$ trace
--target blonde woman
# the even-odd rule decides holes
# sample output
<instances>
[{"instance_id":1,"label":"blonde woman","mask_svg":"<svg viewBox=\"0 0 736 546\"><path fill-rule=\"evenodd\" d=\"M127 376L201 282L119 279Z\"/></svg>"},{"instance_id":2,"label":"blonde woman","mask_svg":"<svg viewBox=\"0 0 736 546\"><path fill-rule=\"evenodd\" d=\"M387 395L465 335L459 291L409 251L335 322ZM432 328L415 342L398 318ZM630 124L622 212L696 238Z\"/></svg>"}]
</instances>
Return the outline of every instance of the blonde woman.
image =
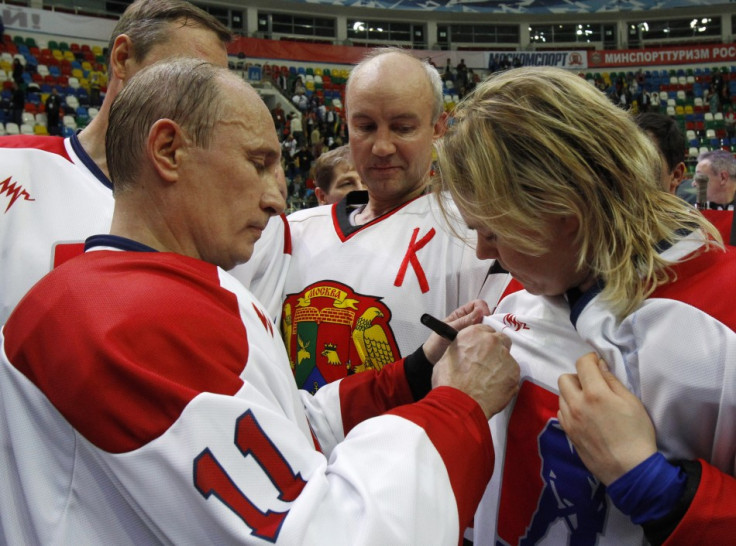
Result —
<instances>
[{"instance_id":1,"label":"blonde woman","mask_svg":"<svg viewBox=\"0 0 736 546\"><path fill-rule=\"evenodd\" d=\"M512 352L522 368L522 385L514 406L491 421L498 459L505 462L495 473L475 521L476 544L548 544L726 543L736 527L736 436L733 425L736 420L736 254L724 249L717 231L694 208L658 187L662 162L649 139L624 112L583 79L562 69L531 67L495 74L458 106L445 138L438 145L440 183L451 195L468 226L476 230L478 257L497 259L525 289L505 298L487 322L512 334Z\"/></svg>"}]
</instances>

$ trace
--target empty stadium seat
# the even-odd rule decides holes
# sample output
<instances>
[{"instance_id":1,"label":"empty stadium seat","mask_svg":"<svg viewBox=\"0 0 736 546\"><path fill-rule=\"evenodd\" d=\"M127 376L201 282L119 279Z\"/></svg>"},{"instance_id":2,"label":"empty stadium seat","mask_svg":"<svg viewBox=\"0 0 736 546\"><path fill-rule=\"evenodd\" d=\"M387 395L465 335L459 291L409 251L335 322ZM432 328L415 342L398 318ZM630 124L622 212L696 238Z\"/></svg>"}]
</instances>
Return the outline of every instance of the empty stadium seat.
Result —
<instances>
[{"instance_id":1,"label":"empty stadium seat","mask_svg":"<svg viewBox=\"0 0 736 546\"><path fill-rule=\"evenodd\" d=\"M9 135L16 135L20 134L20 128L16 123L12 122L8 122L5 126L6 134Z\"/></svg>"}]
</instances>

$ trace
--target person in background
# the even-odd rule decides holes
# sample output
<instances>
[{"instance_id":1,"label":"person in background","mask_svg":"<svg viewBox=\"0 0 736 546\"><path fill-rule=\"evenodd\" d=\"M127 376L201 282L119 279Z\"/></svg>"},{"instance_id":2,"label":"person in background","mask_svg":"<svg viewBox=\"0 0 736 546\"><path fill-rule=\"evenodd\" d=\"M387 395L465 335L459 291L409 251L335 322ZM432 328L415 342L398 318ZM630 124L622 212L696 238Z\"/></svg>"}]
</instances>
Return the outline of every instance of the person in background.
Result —
<instances>
[{"instance_id":1,"label":"person in background","mask_svg":"<svg viewBox=\"0 0 736 546\"><path fill-rule=\"evenodd\" d=\"M718 228L724 240L732 246L736 246L736 222L733 218L736 214L736 159L731 152L724 150L712 150L699 154L695 171L696 175L693 180L693 185L698 189L697 179L707 180L706 196L707 202L707 208L701 212Z\"/></svg>"},{"instance_id":2,"label":"person in background","mask_svg":"<svg viewBox=\"0 0 736 546\"><path fill-rule=\"evenodd\" d=\"M20 127L25 106L25 93L22 83L13 82L11 101L11 120Z\"/></svg>"},{"instance_id":3,"label":"person in background","mask_svg":"<svg viewBox=\"0 0 736 546\"><path fill-rule=\"evenodd\" d=\"M351 155L366 191L353 191L334 206L299 210L287 216L293 245L285 286L281 328L298 386L311 391L347 375L370 370L376 370L410 352L425 340L428 332L419 319L425 312L441 318L487 289L491 307L509 280L505 271L488 275L493 262L477 259L470 244L456 235L468 233L459 221L447 222L440 216L435 197L427 194L434 142L446 131L441 79L435 68L398 48L380 48L373 51L351 71L345 93Z\"/></svg>"},{"instance_id":4,"label":"person in background","mask_svg":"<svg viewBox=\"0 0 736 546\"><path fill-rule=\"evenodd\" d=\"M58 135L60 132L60 123L61 101L57 88L53 87L45 103L45 111L47 118L47 130L50 135Z\"/></svg>"},{"instance_id":5,"label":"person in background","mask_svg":"<svg viewBox=\"0 0 736 546\"><path fill-rule=\"evenodd\" d=\"M709 208L719 210L732 210L734 206L734 199L736 195L736 159L731 152L723 150L713 150L700 153L695 170L696 174L703 174L708 177L707 192L707 197Z\"/></svg>"},{"instance_id":6,"label":"person in background","mask_svg":"<svg viewBox=\"0 0 736 546\"><path fill-rule=\"evenodd\" d=\"M530 67L496 74L479 84L474 95L457 105L452 125L438 146L438 173L469 227L476 230L478 256L495 259L525 288L503 297L488 325L504 324L513 342L511 352L520 364L522 381L516 400L490 421L495 448L505 465L497 470L475 517L476 545L515 544L722 544L736 531L736 439L732 425L736 418L736 249L722 247L718 231L692 206L661 189L659 151L628 115L579 76L560 68ZM601 371L600 358L611 372Z\"/></svg>"},{"instance_id":7,"label":"person in background","mask_svg":"<svg viewBox=\"0 0 736 546\"><path fill-rule=\"evenodd\" d=\"M344 145L319 156L315 164L315 194L320 205L333 204L342 200L349 192L363 190L363 185L352 161L349 145Z\"/></svg>"},{"instance_id":8,"label":"person in background","mask_svg":"<svg viewBox=\"0 0 736 546\"><path fill-rule=\"evenodd\" d=\"M0 453L0 476L5 494L0 497L0 541L75 544L301 544L328 545L421 544L456 545L493 469L492 442L486 420L508 402L518 387L518 364L508 355L509 339L476 322L484 309L470 305L447 318L460 332L452 344L434 334L414 356L386 367L381 374L363 374L329 386L315 397L296 390L283 346L259 301L226 271L249 257L268 219L285 207L279 176L280 147L269 112L255 90L230 70L197 60L184 59L156 64L137 73L118 95L109 113L107 165L114 185L115 207L110 234L88 237L85 252L43 278L14 310L0 336L0 429L5 447Z\"/></svg>"},{"instance_id":9,"label":"person in background","mask_svg":"<svg viewBox=\"0 0 736 546\"><path fill-rule=\"evenodd\" d=\"M23 85L24 82L23 79L24 68L19 58L15 57L13 61L12 68L12 78L15 83L19 86Z\"/></svg>"},{"instance_id":10,"label":"person in background","mask_svg":"<svg viewBox=\"0 0 736 546\"><path fill-rule=\"evenodd\" d=\"M662 157L664 164L660 177L662 189L667 192L675 194L677 189L687 174L687 167L685 163L685 151L687 144L685 136L674 119L664 114L653 112L647 112L636 115L635 120L637 124L655 143Z\"/></svg>"}]
</instances>

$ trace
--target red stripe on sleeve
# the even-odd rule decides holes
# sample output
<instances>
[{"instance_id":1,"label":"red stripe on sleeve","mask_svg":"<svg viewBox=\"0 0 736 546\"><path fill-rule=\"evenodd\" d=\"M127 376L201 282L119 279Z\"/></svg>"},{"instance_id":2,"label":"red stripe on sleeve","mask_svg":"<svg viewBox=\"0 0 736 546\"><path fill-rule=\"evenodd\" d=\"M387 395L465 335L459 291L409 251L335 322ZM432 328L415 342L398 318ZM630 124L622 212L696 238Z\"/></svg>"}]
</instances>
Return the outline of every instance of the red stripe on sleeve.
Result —
<instances>
[{"instance_id":1,"label":"red stripe on sleeve","mask_svg":"<svg viewBox=\"0 0 736 546\"><path fill-rule=\"evenodd\" d=\"M384 367L380 372L370 370L344 378L340 384L340 403L345 436L355 426L366 419L379 415L399 405L412 403L414 400L404 372L404 359Z\"/></svg>"},{"instance_id":2,"label":"red stripe on sleeve","mask_svg":"<svg viewBox=\"0 0 736 546\"><path fill-rule=\"evenodd\" d=\"M728 544L732 543L736 534L736 479L720 471L703 460L699 460L702 470L700 485L692 502L687 512L675 530L665 542L663 546L674 546L700 544Z\"/></svg>"},{"instance_id":3,"label":"red stripe on sleeve","mask_svg":"<svg viewBox=\"0 0 736 546\"><path fill-rule=\"evenodd\" d=\"M442 458L447 470L457 503L461 535L465 528L471 526L473 517L493 471L495 459L489 425L480 407L471 397L456 389L448 387L439 387L434 389L421 401L394 409L390 413L406 418L424 429Z\"/></svg>"}]
</instances>

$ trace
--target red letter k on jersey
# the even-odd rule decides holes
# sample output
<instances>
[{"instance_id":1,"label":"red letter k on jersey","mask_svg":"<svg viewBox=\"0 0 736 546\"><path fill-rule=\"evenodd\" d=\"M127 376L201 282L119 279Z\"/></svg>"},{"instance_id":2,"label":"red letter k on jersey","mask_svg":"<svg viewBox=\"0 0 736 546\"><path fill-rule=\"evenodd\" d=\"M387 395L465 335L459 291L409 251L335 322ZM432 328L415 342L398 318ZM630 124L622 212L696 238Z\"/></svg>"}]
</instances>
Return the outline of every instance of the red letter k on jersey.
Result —
<instances>
[{"instance_id":1,"label":"red letter k on jersey","mask_svg":"<svg viewBox=\"0 0 736 546\"><path fill-rule=\"evenodd\" d=\"M436 234L434 227L425 235L417 241L419 228L415 228L413 232L412 238L396 277L394 284L397 287L402 285L409 264L411 264L417 276L422 293L429 292L429 286L423 269L416 255L417 251L423 248Z\"/></svg>"}]
</instances>

